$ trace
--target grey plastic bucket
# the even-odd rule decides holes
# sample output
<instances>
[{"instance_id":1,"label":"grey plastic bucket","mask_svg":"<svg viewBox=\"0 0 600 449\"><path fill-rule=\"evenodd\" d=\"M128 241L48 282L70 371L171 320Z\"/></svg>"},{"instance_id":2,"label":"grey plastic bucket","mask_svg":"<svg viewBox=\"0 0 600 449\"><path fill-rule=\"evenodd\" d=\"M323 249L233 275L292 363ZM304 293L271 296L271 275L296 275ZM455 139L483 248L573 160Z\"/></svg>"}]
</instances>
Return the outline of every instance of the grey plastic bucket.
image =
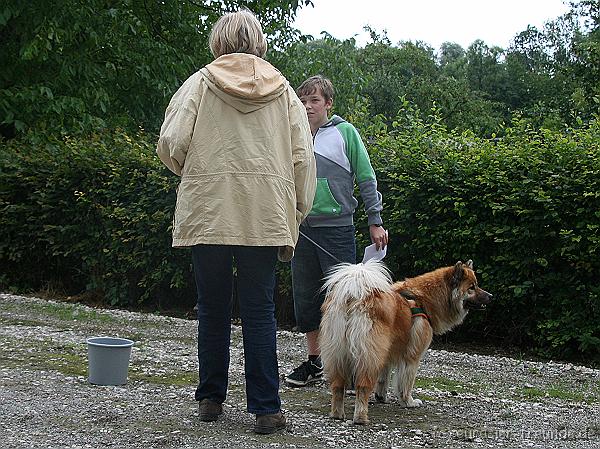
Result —
<instances>
[{"instance_id":1,"label":"grey plastic bucket","mask_svg":"<svg viewBox=\"0 0 600 449\"><path fill-rule=\"evenodd\" d=\"M122 385L127 383L128 369L131 352L134 342L128 339L109 337L93 337L87 339L88 351L88 380L91 384L102 385Z\"/></svg>"}]
</instances>

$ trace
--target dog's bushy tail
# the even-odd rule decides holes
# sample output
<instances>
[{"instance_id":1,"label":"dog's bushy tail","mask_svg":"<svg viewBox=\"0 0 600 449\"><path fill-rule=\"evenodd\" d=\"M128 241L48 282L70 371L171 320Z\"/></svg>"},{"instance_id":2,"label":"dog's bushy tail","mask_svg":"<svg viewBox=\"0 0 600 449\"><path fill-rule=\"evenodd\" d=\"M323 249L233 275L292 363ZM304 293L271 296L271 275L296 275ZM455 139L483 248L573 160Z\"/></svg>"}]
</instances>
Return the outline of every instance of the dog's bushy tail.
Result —
<instances>
[{"instance_id":1,"label":"dog's bushy tail","mask_svg":"<svg viewBox=\"0 0 600 449\"><path fill-rule=\"evenodd\" d=\"M368 361L374 352L370 346L372 342L368 335L373 325L367 310L369 301L376 292L386 292L391 291L392 278L389 271L382 262L368 261L363 264L338 264L327 274L323 288L326 292L326 298L322 308L323 314L320 330L320 346L322 359L327 372L343 373L344 377L348 378L361 368L356 365L362 361Z\"/></svg>"}]
</instances>

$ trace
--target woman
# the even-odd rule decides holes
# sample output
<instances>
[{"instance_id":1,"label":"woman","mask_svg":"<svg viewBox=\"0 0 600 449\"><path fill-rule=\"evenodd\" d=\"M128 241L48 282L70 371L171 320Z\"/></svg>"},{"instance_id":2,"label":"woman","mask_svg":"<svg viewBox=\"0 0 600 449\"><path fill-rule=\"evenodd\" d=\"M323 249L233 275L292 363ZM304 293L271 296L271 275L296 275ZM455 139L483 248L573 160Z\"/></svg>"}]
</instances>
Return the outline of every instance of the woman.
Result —
<instances>
[{"instance_id":1,"label":"woman","mask_svg":"<svg viewBox=\"0 0 600 449\"><path fill-rule=\"evenodd\" d=\"M215 60L190 77L174 95L167 109L156 152L164 164L182 178L178 190L173 229L173 247L191 247L198 298L198 338L199 384L195 393L202 421L215 421L221 413L227 390L232 300L232 271L235 263L244 345L247 409L256 416L255 433L271 433L285 427L285 418L280 410L279 377L276 353L276 327L273 298L276 260L290 261L297 241L299 224L311 208L316 184L316 172L311 133L304 107L282 74L264 59L267 47L260 23L249 10L225 14L215 23L210 36L210 48Z\"/></svg>"}]
</instances>

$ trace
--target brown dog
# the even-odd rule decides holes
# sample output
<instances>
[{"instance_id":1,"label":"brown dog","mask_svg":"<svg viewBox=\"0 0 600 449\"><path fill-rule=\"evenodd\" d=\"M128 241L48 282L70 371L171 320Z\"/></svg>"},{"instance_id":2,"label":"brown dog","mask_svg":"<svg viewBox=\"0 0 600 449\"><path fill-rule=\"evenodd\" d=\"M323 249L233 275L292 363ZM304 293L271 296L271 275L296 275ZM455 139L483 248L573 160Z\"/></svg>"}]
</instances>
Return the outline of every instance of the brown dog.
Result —
<instances>
[{"instance_id":1,"label":"brown dog","mask_svg":"<svg viewBox=\"0 0 600 449\"><path fill-rule=\"evenodd\" d=\"M442 334L462 323L470 308L483 308L491 301L492 295L478 287L471 260L464 264L459 261L454 266L442 268L416 277L392 284L390 273L382 263L370 261L363 264L339 264L328 274L324 287L327 291L323 306L319 340L324 368L332 393L331 418L344 419L344 396L346 388L354 381L356 396L353 423L358 424L368 424L368 398L375 388L375 399L385 403L391 369L395 370L395 388L402 405L409 407L419 407L422 401L413 398L411 394L420 360L432 341L432 334Z\"/></svg>"}]
</instances>

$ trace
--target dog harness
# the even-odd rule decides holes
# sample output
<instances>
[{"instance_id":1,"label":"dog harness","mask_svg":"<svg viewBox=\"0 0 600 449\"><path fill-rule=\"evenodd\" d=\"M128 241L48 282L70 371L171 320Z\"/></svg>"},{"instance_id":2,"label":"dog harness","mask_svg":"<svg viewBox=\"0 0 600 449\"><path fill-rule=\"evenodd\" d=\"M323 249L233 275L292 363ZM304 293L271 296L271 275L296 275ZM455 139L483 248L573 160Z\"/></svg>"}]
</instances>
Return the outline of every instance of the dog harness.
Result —
<instances>
[{"instance_id":1,"label":"dog harness","mask_svg":"<svg viewBox=\"0 0 600 449\"><path fill-rule=\"evenodd\" d=\"M426 319L431 325L431 321L424 308L420 307L417 307L417 303L414 299L410 299L410 296L414 297L411 293L405 290L399 293L406 298L412 314L412 318L418 317L422 317Z\"/></svg>"},{"instance_id":2,"label":"dog harness","mask_svg":"<svg viewBox=\"0 0 600 449\"><path fill-rule=\"evenodd\" d=\"M430 317L428 316L423 308L419 307L412 307L410 308L412 315L413 318L418 317L422 317L426 319L427 319L427 321L431 323Z\"/></svg>"}]
</instances>

